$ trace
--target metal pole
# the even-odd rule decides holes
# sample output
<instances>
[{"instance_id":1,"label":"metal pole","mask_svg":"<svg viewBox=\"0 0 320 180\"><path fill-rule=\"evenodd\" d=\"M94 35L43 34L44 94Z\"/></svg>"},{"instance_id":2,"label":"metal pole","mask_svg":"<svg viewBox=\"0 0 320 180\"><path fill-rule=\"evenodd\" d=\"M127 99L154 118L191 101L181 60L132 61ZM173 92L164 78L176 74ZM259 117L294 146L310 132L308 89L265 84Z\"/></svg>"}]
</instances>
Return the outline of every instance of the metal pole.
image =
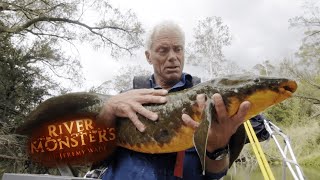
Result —
<instances>
[{"instance_id":1,"label":"metal pole","mask_svg":"<svg viewBox=\"0 0 320 180\"><path fill-rule=\"evenodd\" d=\"M298 164L292 149L290 143L288 136L285 135L280 128L275 125L271 122L265 119L264 118L264 122L266 129L269 133L275 142L282 156L283 160L283 174L282 178L285 180L286 178L286 167L285 169L286 165L290 171L292 175L295 180L304 180L304 177L301 169L299 165ZM284 150L282 149L280 144L277 139L275 135L280 135L284 140L285 146ZM288 159L286 154L287 154L288 149L292 159ZM291 165L292 164L296 165L295 166L296 172L294 170Z\"/></svg>"}]
</instances>

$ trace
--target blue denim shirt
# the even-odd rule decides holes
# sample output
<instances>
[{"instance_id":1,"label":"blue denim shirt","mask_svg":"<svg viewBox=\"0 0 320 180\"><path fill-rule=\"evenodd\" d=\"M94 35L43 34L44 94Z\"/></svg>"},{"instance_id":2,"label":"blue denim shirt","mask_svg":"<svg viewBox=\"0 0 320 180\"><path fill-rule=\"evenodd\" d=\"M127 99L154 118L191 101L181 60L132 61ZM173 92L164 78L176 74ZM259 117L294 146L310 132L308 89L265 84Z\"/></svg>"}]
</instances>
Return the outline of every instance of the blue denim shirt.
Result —
<instances>
[{"instance_id":1,"label":"blue denim shirt","mask_svg":"<svg viewBox=\"0 0 320 180\"><path fill-rule=\"evenodd\" d=\"M176 180L181 178L174 176L174 170L176 158L177 153L151 154L140 153L123 148L119 147L114 154L106 171L103 177L103 180L110 180L114 179L119 180L138 180L142 179L153 180ZM221 173L216 174L208 173L207 171L206 176L202 175L202 170L200 160L194 147L190 149L186 150L185 155L183 169L183 179L190 180L218 179L227 174L227 170ZM184 73L182 76L181 81L179 82L168 91L173 92L192 87L192 76ZM149 80L150 82L150 88L162 88L156 84L152 75Z\"/></svg>"}]
</instances>

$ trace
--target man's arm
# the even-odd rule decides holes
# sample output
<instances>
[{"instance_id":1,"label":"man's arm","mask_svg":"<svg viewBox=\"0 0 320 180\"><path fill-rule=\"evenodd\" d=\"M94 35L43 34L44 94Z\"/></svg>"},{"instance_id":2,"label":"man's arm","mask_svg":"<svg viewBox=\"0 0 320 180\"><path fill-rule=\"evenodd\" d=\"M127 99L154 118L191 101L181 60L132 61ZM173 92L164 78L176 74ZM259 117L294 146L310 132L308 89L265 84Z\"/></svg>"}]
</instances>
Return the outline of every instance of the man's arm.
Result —
<instances>
[{"instance_id":1,"label":"man's arm","mask_svg":"<svg viewBox=\"0 0 320 180\"><path fill-rule=\"evenodd\" d=\"M142 106L143 104L154 103L160 104L166 102L167 100L165 96L168 94L168 91L163 89L159 90L153 89L134 89L136 90L131 90L114 96L107 100L98 117L98 121L103 121L104 124L109 125L114 123L116 117L126 117L130 119L140 132L144 132L145 128L144 124L138 119L137 113L142 115L151 120L156 121L158 118L158 114L148 110Z\"/></svg>"}]
</instances>

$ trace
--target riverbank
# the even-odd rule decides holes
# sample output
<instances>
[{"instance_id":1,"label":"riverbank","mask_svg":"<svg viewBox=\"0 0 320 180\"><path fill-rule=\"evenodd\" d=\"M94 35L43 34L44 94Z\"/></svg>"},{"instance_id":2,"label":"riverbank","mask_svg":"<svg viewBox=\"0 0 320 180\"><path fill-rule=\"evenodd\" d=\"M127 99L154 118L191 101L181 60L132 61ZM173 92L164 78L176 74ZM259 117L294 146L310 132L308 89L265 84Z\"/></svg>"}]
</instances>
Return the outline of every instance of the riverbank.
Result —
<instances>
[{"instance_id":1,"label":"riverbank","mask_svg":"<svg viewBox=\"0 0 320 180\"><path fill-rule=\"evenodd\" d=\"M237 164L231 168L228 172L227 176L223 179L226 180L250 180L263 179L263 176L257 163L255 166L245 166ZM283 179L284 174L287 180L294 180L288 168L286 169L286 173L283 173L283 167L278 165L278 166L275 165L270 167L275 178L276 179ZM315 168L307 167L302 167L305 179L312 180L319 180L320 176L319 169Z\"/></svg>"},{"instance_id":2,"label":"riverbank","mask_svg":"<svg viewBox=\"0 0 320 180\"><path fill-rule=\"evenodd\" d=\"M320 147L320 135L319 131L320 127L320 123L319 119L314 119L305 117L307 118L301 118L289 124L288 123L284 124L273 122L277 126L289 137L291 144L293 150L299 164L303 169L304 173L308 180L316 180L320 179L320 152L318 151ZM233 177L232 180L253 179L262 179L263 177L261 173L257 162L251 147L250 144L247 144L239 157L245 160L245 162L235 164L230 171L227 179ZM282 179L282 157L273 139L261 143L262 148L272 168L277 179ZM284 147L283 139L279 136L276 136L282 147ZM287 179L293 179L287 167ZM248 178L241 178L246 177Z\"/></svg>"}]
</instances>

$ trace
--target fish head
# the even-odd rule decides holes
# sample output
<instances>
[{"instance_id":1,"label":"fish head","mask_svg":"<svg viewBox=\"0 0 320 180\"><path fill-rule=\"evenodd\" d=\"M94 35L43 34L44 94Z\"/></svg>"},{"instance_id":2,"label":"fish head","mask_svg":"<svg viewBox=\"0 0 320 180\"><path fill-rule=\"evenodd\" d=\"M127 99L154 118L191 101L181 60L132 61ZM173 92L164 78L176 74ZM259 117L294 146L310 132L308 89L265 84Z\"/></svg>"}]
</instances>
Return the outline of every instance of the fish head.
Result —
<instances>
[{"instance_id":1,"label":"fish head","mask_svg":"<svg viewBox=\"0 0 320 180\"><path fill-rule=\"evenodd\" d=\"M237 75L233 75L214 80L211 82L219 91L223 98L230 116L234 115L238 110L241 103L245 101L249 101L251 105L246 117L248 119L258 114L268 108L283 101L291 96L296 91L297 87L296 81L288 78L271 77L259 76Z\"/></svg>"}]
</instances>

